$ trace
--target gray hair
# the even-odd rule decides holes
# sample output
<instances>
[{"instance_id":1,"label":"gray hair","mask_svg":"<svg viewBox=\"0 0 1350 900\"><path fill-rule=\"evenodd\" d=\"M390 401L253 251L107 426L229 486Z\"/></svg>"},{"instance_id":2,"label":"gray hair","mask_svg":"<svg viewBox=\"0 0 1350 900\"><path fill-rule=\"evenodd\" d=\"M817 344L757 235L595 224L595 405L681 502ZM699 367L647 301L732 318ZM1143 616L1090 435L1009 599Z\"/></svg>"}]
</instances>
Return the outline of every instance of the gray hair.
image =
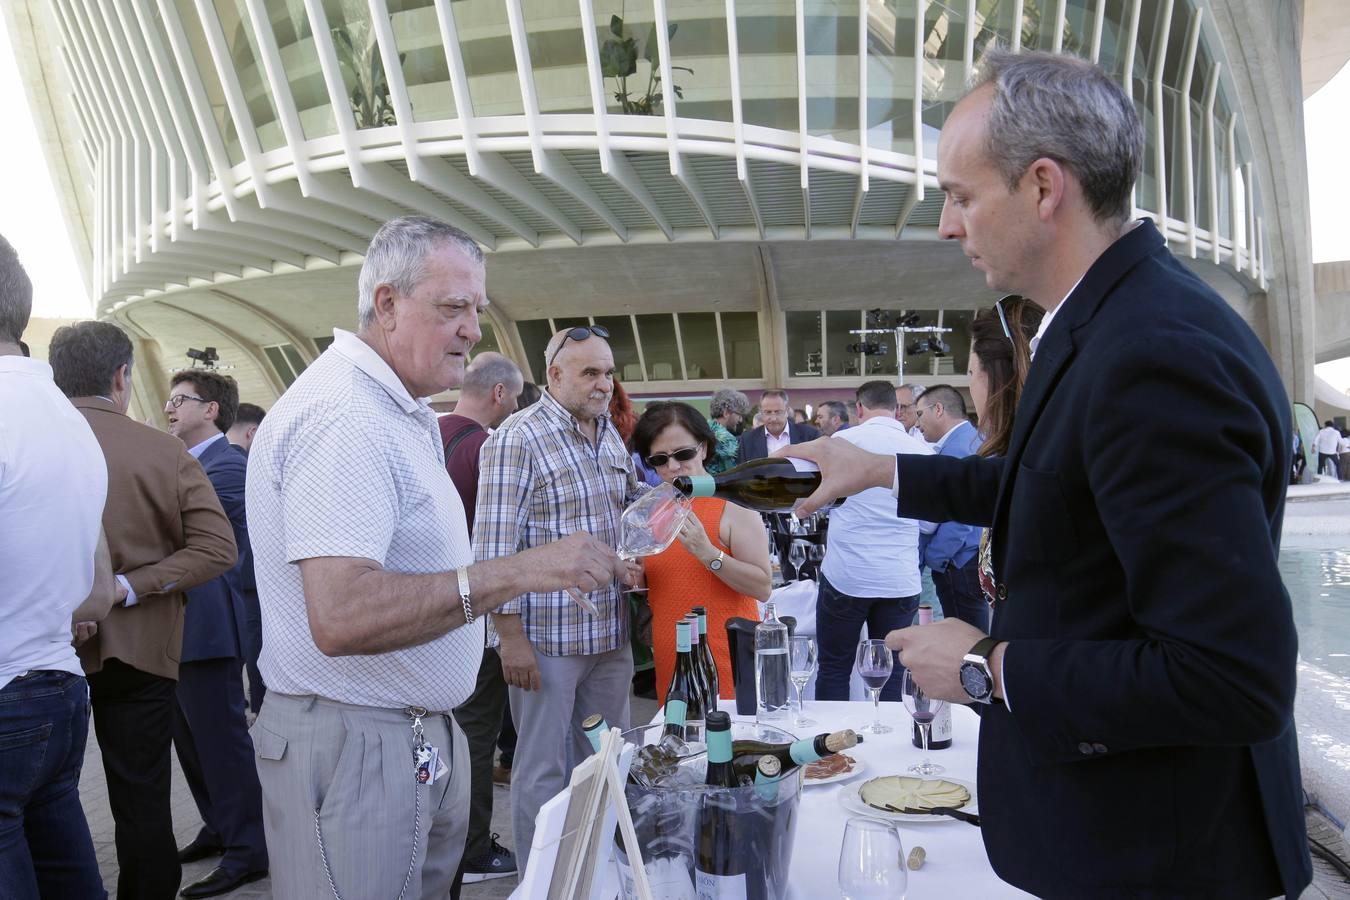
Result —
<instances>
[{"instance_id":1,"label":"gray hair","mask_svg":"<svg viewBox=\"0 0 1350 900\"><path fill-rule=\"evenodd\" d=\"M751 406L748 398L742 391L726 388L713 392L709 406L711 418L717 419L728 413L744 416L748 414Z\"/></svg>"},{"instance_id":2,"label":"gray hair","mask_svg":"<svg viewBox=\"0 0 1350 900\"><path fill-rule=\"evenodd\" d=\"M19 341L28 324L31 314L33 286L14 249L4 237L0 235L0 342L15 343Z\"/></svg>"},{"instance_id":3,"label":"gray hair","mask_svg":"<svg viewBox=\"0 0 1350 900\"><path fill-rule=\"evenodd\" d=\"M895 387L896 391L903 389L911 392L912 402L917 403L918 399L923 395L926 389L923 385L915 384L900 384Z\"/></svg>"},{"instance_id":4,"label":"gray hair","mask_svg":"<svg viewBox=\"0 0 1350 900\"><path fill-rule=\"evenodd\" d=\"M761 407L765 399L774 397L781 398L790 416L793 412L787 390L772 389L763 391L760 398Z\"/></svg>"},{"instance_id":5,"label":"gray hair","mask_svg":"<svg viewBox=\"0 0 1350 900\"><path fill-rule=\"evenodd\" d=\"M844 423L849 423L849 417L847 405L841 401L835 400L827 400L820 403L820 408L824 410L828 410L830 414L838 418ZM892 402L894 402L894 397L893 392L887 391L891 396Z\"/></svg>"},{"instance_id":6,"label":"gray hair","mask_svg":"<svg viewBox=\"0 0 1350 900\"><path fill-rule=\"evenodd\" d=\"M106 396L111 394L116 371L124 365L131 367L133 356L133 345L126 333L113 323L104 321L85 321L59 328L52 337L49 348L49 360L56 385L67 397Z\"/></svg>"},{"instance_id":7,"label":"gray hair","mask_svg":"<svg viewBox=\"0 0 1350 900\"><path fill-rule=\"evenodd\" d=\"M992 49L985 57L971 91L992 83L994 92L987 128L987 151L1012 191L1035 159L1050 158L1074 174L1096 221L1106 223L1121 221L1133 212L1133 187L1141 171L1144 148L1144 132L1132 101L1119 84L1098 66L1074 56L1044 52L1015 53Z\"/></svg>"},{"instance_id":8,"label":"gray hair","mask_svg":"<svg viewBox=\"0 0 1350 900\"><path fill-rule=\"evenodd\" d=\"M523 389L524 377L518 366L508 358L499 353L487 351L474 356L466 371L461 389L462 393L485 396L498 384L506 386L509 393L516 395Z\"/></svg>"},{"instance_id":9,"label":"gray hair","mask_svg":"<svg viewBox=\"0 0 1350 900\"><path fill-rule=\"evenodd\" d=\"M390 285L401 295L408 295L414 291L425 275L425 261L428 254L444 244L451 244L480 266L484 263L482 248L465 232L440 220L424 216L406 216L386 221L372 238L361 268L358 283L358 326L363 329L375 322L374 298L377 288L384 283Z\"/></svg>"}]
</instances>

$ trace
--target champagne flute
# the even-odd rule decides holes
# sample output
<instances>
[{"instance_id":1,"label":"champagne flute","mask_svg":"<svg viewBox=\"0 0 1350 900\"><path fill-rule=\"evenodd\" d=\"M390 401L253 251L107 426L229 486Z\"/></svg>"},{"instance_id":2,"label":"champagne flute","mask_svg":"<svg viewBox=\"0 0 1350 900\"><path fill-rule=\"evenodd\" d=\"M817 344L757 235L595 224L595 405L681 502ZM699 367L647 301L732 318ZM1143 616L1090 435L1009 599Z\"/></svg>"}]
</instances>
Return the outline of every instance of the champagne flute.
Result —
<instances>
[{"instance_id":1,"label":"champagne flute","mask_svg":"<svg viewBox=\"0 0 1350 900\"><path fill-rule=\"evenodd\" d=\"M903 675L902 688L904 703L920 731L922 745L925 757L922 763L912 765L907 769L912 773L923 776L939 775L946 770L943 766L931 762L928 757L932 723L935 717L946 705L946 701L932 698L925 694L914 678L912 672L906 668Z\"/></svg>"},{"instance_id":2,"label":"champagne flute","mask_svg":"<svg viewBox=\"0 0 1350 900\"><path fill-rule=\"evenodd\" d=\"M874 639L864 639L858 646L856 661L859 674L872 696L874 704L874 721L872 725L860 727L858 731L877 735L889 733L894 729L880 722L879 695L892 674L894 663L892 651L887 647L884 640Z\"/></svg>"},{"instance_id":3,"label":"champagne flute","mask_svg":"<svg viewBox=\"0 0 1350 900\"><path fill-rule=\"evenodd\" d=\"M818 724L813 720L805 718L803 712L803 691L815 671L817 663L817 646L813 637L802 635L793 635L790 641L790 677L797 691L797 715L794 721L795 726L811 726Z\"/></svg>"},{"instance_id":4,"label":"champagne flute","mask_svg":"<svg viewBox=\"0 0 1350 900\"><path fill-rule=\"evenodd\" d=\"M907 872L905 867L903 847L898 829L890 823L867 817L852 817L847 822L841 847L838 871L838 885L844 900L905 900L907 893Z\"/></svg>"}]
</instances>

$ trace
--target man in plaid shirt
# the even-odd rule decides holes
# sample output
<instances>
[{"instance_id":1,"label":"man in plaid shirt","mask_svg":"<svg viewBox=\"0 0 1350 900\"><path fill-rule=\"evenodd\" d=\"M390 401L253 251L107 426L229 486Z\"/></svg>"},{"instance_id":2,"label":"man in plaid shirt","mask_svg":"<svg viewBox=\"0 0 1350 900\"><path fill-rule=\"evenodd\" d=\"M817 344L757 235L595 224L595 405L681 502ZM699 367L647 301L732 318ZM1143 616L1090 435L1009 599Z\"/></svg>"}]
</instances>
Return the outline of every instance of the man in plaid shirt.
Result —
<instances>
[{"instance_id":1,"label":"man in plaid shirt","mask_svg":"<svg viewBox=\"0 0 1350 900\"><path fill-rule=\"evenodd\" d=\"M641 491L630 456L607 414L614 383L614 361L604 328L581 326L554 334L545 351L548 385L539 402L510 416L482 447L474 533L474 556L479 560L507 556L581 530L617 548L621 512ZM520 871L526 870L538 808L563 788L571 768L590 752L580 723L588 714L601 713L609 724L627 730L633 668L622 589L615 580L586 595L599 614L589 615L564 592L525 594L499 607L491 617L518 736L511 786L514 843Z\"/></svg>"}]
</instances>

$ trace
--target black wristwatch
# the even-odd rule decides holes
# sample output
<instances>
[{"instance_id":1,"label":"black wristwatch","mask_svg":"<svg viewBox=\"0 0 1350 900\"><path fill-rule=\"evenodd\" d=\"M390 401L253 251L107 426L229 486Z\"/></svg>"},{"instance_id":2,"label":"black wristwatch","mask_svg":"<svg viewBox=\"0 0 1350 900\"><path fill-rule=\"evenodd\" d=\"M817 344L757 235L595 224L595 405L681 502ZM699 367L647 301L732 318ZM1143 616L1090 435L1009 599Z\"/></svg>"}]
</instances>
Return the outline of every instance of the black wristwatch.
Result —
<instances>
[{"instance_id":1,"label":"black wristwatch","mask_svg":"<svg viewBox=\"0 0 1350 900\"><path fill-rule=\"evenodd\" d=\"M989 664L989 656L999 641L992 637L985 637L975 644L964 657L960 669L960 678L962 686L972 702L989 704L993 697L994 679Z\"/></svg>"}]
</instances>

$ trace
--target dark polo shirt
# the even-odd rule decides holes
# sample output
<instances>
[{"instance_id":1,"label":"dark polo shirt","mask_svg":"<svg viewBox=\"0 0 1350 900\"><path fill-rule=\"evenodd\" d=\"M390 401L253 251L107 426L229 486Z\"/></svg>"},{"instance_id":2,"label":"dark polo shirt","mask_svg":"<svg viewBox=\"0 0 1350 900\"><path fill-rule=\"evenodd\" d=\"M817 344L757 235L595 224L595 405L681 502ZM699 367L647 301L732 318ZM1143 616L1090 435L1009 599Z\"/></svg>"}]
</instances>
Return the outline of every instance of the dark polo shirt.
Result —
<instances>
[{"instance_id":1,"label":"dark polo shirt","mask_svg":"<svg viewBox=\"0 0 1350 900\"><path fill-rule=\"evenodd\" d=\"M446 468L462 499L469 534L472 536L479 474L479 456L481 448L489 436L487 431L477 422L467 417L452 414L438 418L438 422L442 444L447 444L463 431L469 431L458 442L446 459Z\"/></svg>"}]
</instances>

